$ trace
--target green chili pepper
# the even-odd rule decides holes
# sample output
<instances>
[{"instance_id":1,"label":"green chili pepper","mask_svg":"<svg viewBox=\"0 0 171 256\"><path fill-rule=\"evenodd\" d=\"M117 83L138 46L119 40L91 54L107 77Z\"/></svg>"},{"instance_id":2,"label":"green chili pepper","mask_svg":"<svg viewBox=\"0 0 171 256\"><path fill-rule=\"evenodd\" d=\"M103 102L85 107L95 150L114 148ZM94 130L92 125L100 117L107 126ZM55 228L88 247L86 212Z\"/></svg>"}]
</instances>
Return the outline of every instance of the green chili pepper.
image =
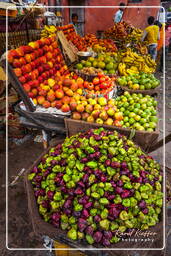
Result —
<instances>
[{"instance_id":1,"label":"green chili pepper","mask_svg":"<svg viewBox=\"0 0 171 256\"><path fill-rule=\"evenodd\" d=\"M138 215L139 218L142 222L145 218L145 215L140 211Z\"/></svg>"},{"instance_id":2,"label":"green chili pepper","mask_svg":"<svg viewBox=\"0 0 171 256\"><path fill-rule=\"evenodd\" d=\"M99 184L98 182L98 186L101 188L104 188L105 184L104 186L104 183L100 182Z\"/></svg>"},{"instance_id":3,"label":"green chili pepper","mask_svg":"<svg viewBox=\"0 0 171 256\"><path fill-rule=\"evenodd\" d=\"M162 207L163 201L162 199L157 199L159 200L156 200L155 204L160 207Z\"/></svg>"},{"instance_id":4,"label":"green chili pepper","mask_svg":"<svg viewBox=\"0 0 171 256\"><path fill-rule=\"evenodd\" d=\"M105 184L104 190L107 191L111 191L112 193L113 189L112 184L107 182Z\"/></svg>"},{"instance_id":5,"label":"green chili pepper","mask_svg":"<svg viewBox=\"0 0 171 256\"><path fill-rule=\"evenodd\" d=\"M48 185L54 185L55 183L55 181L53 180L47 180L46 183Z\"/></svg>"},{"instance_id":6,"label":"green chili pepper","mask_svg":"<svg viewBox=\"0 0 171 256\"><path fill-rule=\"evenodd\" d=\"M130 199L129 198L125 198L124 200L123 198L122 205L124 205L126 207L130 207L131 205Z\"/></svg>"},{"instance_id":7,"label":"green chili pepper","mask_svg":"<svg viewBox=\"0 0 171 256\"><path fill-rule=\"evenodd\" d=\"M84 168L84 164L77 160L76 162L76 166L79 171L82 171Z\"/></svg>"},{"instance_id":8,"label":"green chili pepper","mask_svg":"<svg viewBox=\"0 0 171 256\"><path fill-rule=\"evenodd\" d=\"M80 179L79 175L75 175L77 174L73 175L72 176L72 181L76 183L80 180Z\"/></svg>"},{"instance_id":9,"label":"green chili pepper","mask_svg":"<svg viewBox=\"0 0 171 256\"><path fill-rule=\"evenodd\" d=\"M107 161L107 156L106 155L102 155L99 159L99 163L101 163L105 162L106 159Z\"/></svg>"},{"instance_id":10,"label":"green chili pepper","mask_svg":"<svg viewBox=\"0 0 171 256\"><path fill-rule=\"evenodd\" d=\"M96 151L91 147L86 147L86 151L90 154L94 153Z\"/></svg>"},{"instance_id":11,"label":"green chili pepper","mask_svg":"<svg viewBox=\"0 0 171 256\"><path fill-rule=\"evenodd\" d=\"M132 184L129 182L127 182L124 184L124 188L131 189L133 188Z\"/></svg>"},{"instance_id":12,"label":"green chili pepper","mask_svg":"<svg viewBox=\"0 0 171 256\"><path fill-rule=\"evenodd\" d=\"M46 158L46 163L50 163L53 159L53 157L50 157Z\"/></svg>"},{"instance_id":13,"label":"green chili pepper","mask_svg":"<svg viewBox=\"0 0 171 256\"><path fill-rule=\"evenodd\" d=\"M108 147L108 150L109 154L114 155L118 154L117 153L117 149L113 147Z\"/></svg>"},{"instance_id":14,"label":"green chili pepper","mask_svg":"<svg viewBox=\"0 0 171 256\"><path fill-rule=\"evenodd\" d=\"M76 218L73 216L71 216L68 221L69 221L69 224L75 224L76 222Z\"/></svg>"},{"instance_id":15,"label":"green chili pepper","mask_svg":"<svg viewBox=\"0 0 171 256\"><path fill-rule=\"evenodd\" d=\"M135 196L134 196L139 202L141 199L141 193L140 195L139 191L135 191Z\"/></svg>"},{"instance_id":16,"label":"green chili pepper","mask_svg":"<svg viewBox=\"0 0 171 256\"><path fill-rule=\"evenodd\" d=\"M92 227L94 231L98 228L97 227L96 223L94 223L90 226Z\"/></svg>"},{"instance_id":17,"label":"green chili pepper","mask_svg":"<svg viewBox=\"0 0 171 256\"><path fill-rule=\"evenodd\" d=\"M144 199L148 199L148 194L146 193L141 193L141 197Z\"/></svg>"},{"instance_id":18,"label":"green chili pepper","mask_svg":"<svg viewBox=\"0 0 171 256\"><path fill-rule=\"evenodd\" d=\"M45 213L43 216L43 217L46 223L47 222L48 222L50 218L50 217L49 213Z\"/></svg>"},{"instance_id":19,"label":"green chili pepper","mask_svg":"<svg viewBox=\"0 0 171 256\"><path fill-rule=\"evenodd\" d=\"M47 208L42 207L42 205L39 205L39 213L43 215L47 212Z\"/></svg>"},{"instance_id":20,"label":"green chili pepper","mask_svg":"<svg viewBox=\"0 0 171 256\"><path fill-rule=\"evenodd\" d=\"M68 161L66 162L75 161L76 160L76 156L73 154L71 154L67 159Z\"/></svg>"},{"instance_id":21,"label":"green chili pepper","mask_svg":"<svg viewBox=\"0 0 171 256\"><path fill-rule=\"evenodd\" d=\"M33 179L36 175L36 173L32 173L28 175L28 180L33 180Z\"/></svg>"},{"instance_id":22,"label":"green chili pepper","mask_svg":"<svg viewBox=\"0 0 171 256\"><path fill-rule=\"evenodd\" d=\"M72 173L72 171L67 165L66 169L66 173L67 175L71 175Z\"/></svg>"},{"instance_id":23,"label":"green chili pepper","mask_svg":"<svg viewBox=\"0 0 171 256\"><path fill-rule=\"evenodd\" d=\"M97 192L101 195L99 196L103 196L104 194L104 190L102 188L98 188Z\"/></svg>"},{"instance_id":24,"label":"green chili pepper","mask_svg":"<svg viewBox=\"0 0 171 256\"><path fill-rule=\"evenodd\" d=\"M59 202L54 202L53 200L50 204L52 208L52 210L57 210L59 207Z\"/></svg>"},{"instance_id":25,"label":"green chili pepper","mask_svg":"<svg viewBox=\"0 0 171 256\"><path fill-rule=\"evenodd\" d=\"M125 223L126 227L129 228L133 228L134 226L130 220L126 220Z\"/></svg>"},{"instance_id":26,"label":"green chili pepper","mask_svg":"<svg viewBox=\"0 0 171 256\"><path fill-rule=\"evenodd\" d=\"M80 240L84 238L84 233L78 231L77 234L78 239L80 239Z\"/></svg>"},{"instance_id":27,"label":"green chili pepper","mask_svg":"<svg viewBox=\"0 0 171 256\"><path fill-rule=\"evenodd\" d=\"M93 244L94 242L94 241L93 237L87 234L86 235L85 237L86 239L89 244Z\"/></svg>"},{"instance_id":28,"label":"green chili pepper","mask_svg":"<svg viewBox=\"0 0 171 256\"><path fill-rule=\"evenodd\" d=\"M66 183L67 182L72 178L67 174L66 173L63 177L63 179Z\"/></svg>"},{"instance_id":29,"label":"green chili pepper","mask_svg":"<svg viewBox=\"0 0 171 256\"><path fill-rule=\"evenodd\" d=\"M100 164L99 163L99 168L102 172L106 172L106 167L104 165Z\"/></svg>"},{"instance_id":30,"label":"green chili pepper","mask_svg":"<svg viewBox=\"0 0 171 256\"><path fill-rule=\"evenodd\" d=\"M107 167L107 172L109 176L112 176L116 174L116 170L110 167Z\"/></svg>"},{"instance_id":31,"label":"green chili pepper","mask_svg":"<svg viewBox=\"0 0 171 256\"><path fill-rule=\"evenodd\" d=\"M72 160L68 162L68 166L71 170L76 164L77 163L73 160Z\"/></svg>"},{"instance_id":32,"label":"green chili pepper","mask_svg":"<svg viewBox=\"0 0 171 256\"><path fill-rule=\"evenodd\" d=\"M123 175L119 178L124 182L129 182L130 180L130 178L125 175Z\"/></svg>"},{"instance_id":33,"label":"green chili pepper","mask_svg":"<svg viewBox=\"0 0 171 256\"><path fill-rule=\"evenodd\" d=\"M54 185L50 185L48 189L48 190L55 191L56 190L56 186Z\"/></svg>"},{"instance_id":34,"label":"green chili pepper","mask_svg":"<svg viewBox=\"0 0 171 256\"><path fill-rule=\"evenodd\" d=\"M135 207L137 204L137 200L133 197L131 197L130 200L131 207Z\"/></svg>"},{"instance_id":35,"label":"green chili pepper","mask_svg":"<svg viewBox=\"0 0 171 256\"><path fill-rule=\"evenodd\" d=\"M86 191L86 195L89 196L90 196L91 192L90 188L89 187Z\"/></svg>"},{"instance_id":36,"label":"green chili pepper","mask_svg":"<svg viewBox=\"0 0 171 256\"><path fill-rule=\"evenodd\" d=\"M125 211L121 211L119 215L119 218L122 220L128 220L129 218L128 213Z\"/></svg>"},{"instance_id":37,"label":"green chili pepper","mask_svg":"<svg viewBox=\"0 0 171 256\"><path fill-rule=\"evenodd\" d=\"M48 185L46 181L42 181L41 184L41 188L45 189Z\"/></svg>"},{"instance_id":38,"label":"green chili pepper","mask_svg":"<svg viewBox=\"0 0 171 256\"><path fill-rule=\"evenodd\" d=\"M121 238L117 237L118 236L113 236L111 240L110 241L111 243L115 243L119 242Z\"/></svg>"},{"instance_id":39,"label":"green chili pepper","mask_svg":"<svg viewBox=\"0 0 171 256\"><path fill-rule=\"evenodd\" d=\"M97 212L97 209L93 208L90 210L90 214L93 216L96 216Z\"/></svg>"},{"instance_id":40,"label":"green chili pepper","mask_svg":"<svg viewBox=\"0 0 171 256\"><path fill-rule=\"evenodd\" d=\"M108 209L106 208L104 208L101 213L100 215L102 219L106 219L108 216Z\"/></svg>"},{"instance_id":41,"label":"green chili pepper","mask_svg":"<svg viewBox=\"0 0 171 256\"><path fill-rule=\"evenodd\" d=\"M57 172L61 172L61 166L57 165L55 165L52 169L52 171L56 173Z\"/></svg>"},{"instance_id":42,"label":"green chili pepper","mask_svg":"<svg viewBox=\"0 0 171 256\"><path fill-rule=\"evenodd\" d=\"M114 135L110 135L108 136L111 141L115 141L115 136Z\"/></svg>"},{"instance_id":43,"label":"green chili pepper","mask_svg":"<svg viewBox=\"0 0 171 256\"><path fill-rule=\"evenodd\" d=\"M119 225L115 222L111 222L110 229L111 231L115 231L114 230L118 229Z\"/></svg>"},{"instance_id":44,"label":"green chili pepper","mask_svg":"<svg viewBox=\"0 0 171 256\"><path fill-rule=\"evenodd\" d=\"M68 221L68 216L66 214L62 214L64 215L61 215L61 221L64 223L68 223L69 219Z\"/></svg>"},{"instance_id":45,"label":"green chili pepper","mask_svg":"<svg viewBox=\"0 0 171 256\"><path fill-rule=\"evenodd\" d=\"M90 137L89 142L91 146L95 146L98 145L97 141L92 137Z\"/></svg>"},{"instance_id":46,"label":"green chili pepper","mask_svg":"<svg viewBox=\"0 0 171 256\"><path fill-rule=\"evenodd\" d=\"M93 224L93 216L89 216L87 220L87 222L89 225Z\"/></svg>"},{"instance_id":47,"label":"green chili pepper","mask_svg":"<svg viewBox=\"0 0 171 256\"><path fill-rule=\"evenodd\" d=\"M126 155L127 153L127 151L125 149L121 148L119 148L119 151L121 155ZM117 146L118 146L118 145L117 144Z\"/></svg>"},{"instance_id":48,"label":"green chili pepper","mask_svg":"<svg viewBox=\"0 0 171 256\"><path fill-rule=\"evenodd\" d=\"M139 172L134 170L133 173L132 171L133 176L137 177L141 177L140 176Z\"/></svg>"},{"instance_id":49,"label":"green chili pepper","mask_svg":"<svg viewBox=\"0 0 171 256\"><path fill-rule=\"evenodd\" d=\"M161 209L158 207L156 207L155 210L157 214L160 214L161 213Z\"/></svg>"},{"instance_id":50,"label":"green chili pepper","mask_svg":"<svg viewBox=\"0 0 171 256\"><path fill-rule=\"evenodd\" d=\"M141 226L141 230L145 230L149 229L149 226L146 224L142 224Z\"/></svg>"},{"instance_id":51,"label":"green chili pepper","mask_svg":"<svg viewBox=\"0 0 171 256\"><path fill-rule=\"evenodd\" d=\"M133 155L135 151L136 150L132 147L130 147L127 152L129 155Z\"/></svg>"},{"instance_id":52,"label":"green chili pepper","mask_svg":"<svg viewBox=\"0 0 171 256\"><path fill-rule=\"evenodd\" d=\"M119 228L118 228L120 232L125 232L127 228L126 226L119 226Z\"/></svg>"},{"instance_id":53,"label":"green chili pepper","mask_svg":"<svg viewBox=\"0 0 171 256\"><path fill-rule=\"evenodd\" d=\"M60 225L62 230L67 230L69 226L68 223L61 222L61 224Z\"/></svg>"},{"instance_id":54,"label":"green chili pepper","mask_svg":"<svg viewBox=\"0 0 171 256\"><path fill-rule=\"evenodd\" d=\"M99 223L101 228L105 230L109 230L109 226L110 224L109 220L105 219L101 220Z\"/></svg>"},{"instance_id":55,"label":"green chili pepper","mask_svg":"<svg viewBox=\"0 0 171 256\"><path fill-rule=\"evenodd\" d=\"M68 232L67 234L68 238L72 239L73 240L77 240L77 231L75 229L71 228Z\"/></svg>"},{"instance_id":56,"label":"green chili pepper","mask_svg":"<svg viewBox=\"0 0 171 256\"><path fill-rule=\"evenodd\" d=\"M71 155L75 150L76 149L72 148L68 150L68 155Z\"/></svg>"},{"instance_id":57,"label":"green chili pepper","mask_svg":"<svg viewBox=\"0 0 171 256\"><path fill-rule=\"evenodd\" d=\"M113 201L114 201L115 204L118 204L122 202L122 197L121 199L120 195L116 195L116 196Z\"/></svg>"},{"instance_id":58,"label":"green chili pepper","mask_svg":"<svg viewBox=\"0 0 171 256\"><path fill-rule=\"evenodd\" d=\"M148 226L152 226L156 225L156 221L152 216L148 216L148 224L147 222Z\"/></svg>"},{"instance_id":59,"label":"green chili pepper","mask_svg":"<svg viewBox=\"0 0 171 256\"><path fill-rule=\"evenodd\" d=\"M140 186L140 183L134 183L134 184L133 186L135 190L138 190Z\"/></svg>"},{"instance_id":60,"label":"green chili pepper","mask_svg":"<svg viewBox=\"0 0 171 256\"><path fill-rule=\"evenodd\" d=\"M98 184L93 184L91 187L91 191L94 192L98 189L97 188Z\"/></svg>"},{"instance_id":61,"label":"green chili pepper","mask_svg":"<svg viewBox=\"0 0 171 256\"><path fill-rule=\"evenodd\" d=\"M102 146L104 147L100 150L102 154L102 155L107 156L108 152L107 151L108 145L103 146L105 145Z\"/></svg>"},{"instance_id":62,"label":"green chili pepper","mask_svg":"<svg viewBox=\"0 0 171 256\"><path fill-rule=\"evenodd\" d=\"M100 198L99 202L104 205L109 204L109 200L106 198Z\"/></svg>"},{"instance_id":63,"label":"green chili pepper","mask_svg":"<svg viewBox=\"0 0 171 256\"><path fill-rule=\"evenodd\" d=\"M55 201L59 201L63 199L62 198L61 191L60 193L59 191L55 193L53 198L54 198Z\"/></svg>"},{"instance_id":64,"label":"green chili pepper","mask_svg":"<svg viewBox=\"0 0 171 256\"><path fill-rule=\"evenodd\" d=\"M38 205L39 203L40 205L45 198L44 196L38 196L37 201Z\"/></svg>"},{"instance_id":65,"label":"green chili pepper","mask_svg":"<svg viewBox=\"0 0 171 256\"><path fill-rule=\"evenodd\" d=\"M90 184L94 183L94 181L96 177L94 174L91 174L89 178L89 182Z\"/></svg>"},{"instance_id":66,"label":"green chili pepper","mask_svg":"<svg viewBox=\"0 0 171 256\"><path fill-rule=\"evenodd\" d=\"M97 162L91 161L85 164L87 165L87 166L91 168L96 169L98 166Z\"/></svg>"},{"instance_id":67,"label":"green chili pepper","mask_svg":"<svg viewBox=\"0 0 171 256\"><path fill-rule=\"evenodd\" d=\"M83 205L79 204L78 204L74 206L74 210L77 211L82 211L83 207Z\"/></svg>"},{"instance_id":68,"label":"green chili pepper","mask_svg":"<svg viewBox=\"0 0 171 256\"><path fill-rule=\"evenodd\" d=\"M155 184L156 190L160 191L161 189L162 188L160 183L159 182L155 182Z\"/></svg>"},{"instance_id":69,"label":"green chili pepper","mask_svg":"<svg viewBox=\"0 0 171 256\"><path fill-rule=\"evenodd\" d=\"M91 193L91 195L92 197L97 199L101 197L100 196L97 192L95 192Z\"/></svg>"}]
</instances>

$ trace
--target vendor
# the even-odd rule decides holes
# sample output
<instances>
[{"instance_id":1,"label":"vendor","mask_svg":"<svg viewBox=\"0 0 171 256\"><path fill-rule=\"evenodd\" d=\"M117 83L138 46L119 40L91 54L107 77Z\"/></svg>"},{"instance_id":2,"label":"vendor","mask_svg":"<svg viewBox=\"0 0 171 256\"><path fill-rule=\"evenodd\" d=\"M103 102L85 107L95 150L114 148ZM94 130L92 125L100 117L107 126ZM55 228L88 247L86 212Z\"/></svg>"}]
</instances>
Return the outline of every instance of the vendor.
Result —
<instances>
[{"instance_id":1,"label":"vendor","mask_svg":"<svg viewBox=\"0 0 171 256\"><path fill-rule=\"evenodd\" d=\"M155 60L156 60L157 54L157 41L160 39L159 28L157 25L154 25L155 18L153 16L149 16L147 21L149 25L145 30L143 35L141 41L145 41L146 39L148 46L148 51L151 56L152 59Z\"/></svg>"},{"instance_id":2,"label":"vendor","mask_svg":"<svg viewBox=\"0 0 171 256\"><path fill-rule=\"evenodd\" d=\"M71 17L72 21L70 24L73 24L75 29L77 33L77 34L81 35L82 34L81 29L80 23L79 25L78 22L78 15L75 13L73 13Z\"/></svg>"},{"instance_id":3,"label":"vendor","mask_svg":"<svg viewBox=\"0 0 171 256\"><path fill-rule=\"evenodd\" d=\"M114 23L118 23L122 21L122 19L125 7L125 3L120 3L119 7L120 6L119 10L115 13L115 14L113 18Z\"/></svg>"}]
</instances>

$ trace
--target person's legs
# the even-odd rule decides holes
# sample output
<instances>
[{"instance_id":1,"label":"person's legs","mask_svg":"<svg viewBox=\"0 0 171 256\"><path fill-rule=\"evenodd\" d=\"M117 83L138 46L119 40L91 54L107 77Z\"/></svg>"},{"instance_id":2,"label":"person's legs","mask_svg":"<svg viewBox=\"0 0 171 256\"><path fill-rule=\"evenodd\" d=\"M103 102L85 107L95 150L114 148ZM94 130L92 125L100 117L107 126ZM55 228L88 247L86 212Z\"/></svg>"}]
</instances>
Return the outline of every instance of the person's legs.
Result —
<instances>
[{"instance_id":1,"label":"person's legs","mask_svg":"<svg viewBox=\"0 0 171 256\"><path fill-rule=\"evenodd\" d=\"M157 47L154 45L149 45L148 51L151 56L152 59L155 60L156 60L157 54Z\"/></svg>"}]
</instances>

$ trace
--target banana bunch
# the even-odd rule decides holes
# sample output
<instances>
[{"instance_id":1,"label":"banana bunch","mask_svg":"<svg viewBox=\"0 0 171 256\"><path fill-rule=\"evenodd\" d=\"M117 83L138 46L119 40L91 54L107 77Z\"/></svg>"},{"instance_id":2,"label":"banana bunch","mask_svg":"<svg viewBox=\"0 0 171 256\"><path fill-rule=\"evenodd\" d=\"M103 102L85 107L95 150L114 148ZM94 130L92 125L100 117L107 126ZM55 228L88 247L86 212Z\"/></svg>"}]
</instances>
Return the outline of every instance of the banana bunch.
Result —
<instances>
[{"instance_id":1,"label":"banana bunch","mask_svg":"<svg viewBox=\"0 0 171 256\"><path fill-rule=\"evenodd\" d=\"M43 30L41 32L41 37L44 38L51 36L56 36L57 29L56 28L54 25L50 25L50 26L45 25Z\"/></svg>"},{"instance_id":2,"label":"banana bunch","mask_svg":"<svg viewBox=\"0 0 171 256\"><path fill-rule=\"evenodd\" d=\"M138 68L134 66L132 66L129 68L127 68L125 63L119 63L118 68L120 75L127 76L128 75L139 74Z\"/></svg>"},{"instance_id":3,"label":"banana bunch","mask_svg":"<svg viewBox=\"0 0 171 256\"><path fill-rule=\"evenodd\" d=\"M139 73L141 71L147 73L152 73L155 71L156 65L155 61L151 59L151 58L149 55L143 56L140 55L135 52L133 52L129 47L126 52L121 54L122 58L120 65L119 72L122 75Z\"/></svg>"}]
</instances>

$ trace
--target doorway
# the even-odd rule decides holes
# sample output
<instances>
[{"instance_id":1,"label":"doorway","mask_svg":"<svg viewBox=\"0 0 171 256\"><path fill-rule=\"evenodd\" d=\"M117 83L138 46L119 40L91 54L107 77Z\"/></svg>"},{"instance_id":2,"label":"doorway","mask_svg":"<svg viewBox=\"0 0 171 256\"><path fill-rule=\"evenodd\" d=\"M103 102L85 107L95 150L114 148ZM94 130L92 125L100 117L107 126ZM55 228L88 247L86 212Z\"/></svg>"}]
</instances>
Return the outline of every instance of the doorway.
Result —
<instances>
[{"instance_id":1,"label":"doorway","mask_svg":"<svg viewBox=\"0 0 171 256\"><path fill-rule=\"evenodd\" d=\"M69 11L70 22L72 21L71 17L73 13L74 13L78 15L78 20L79 34L82 36L84 36L85 31L84 27L85 21L85 8L70 8ZM85 0L69 0L69 6L85 6Z\"/></svg>"}]
</instances>

